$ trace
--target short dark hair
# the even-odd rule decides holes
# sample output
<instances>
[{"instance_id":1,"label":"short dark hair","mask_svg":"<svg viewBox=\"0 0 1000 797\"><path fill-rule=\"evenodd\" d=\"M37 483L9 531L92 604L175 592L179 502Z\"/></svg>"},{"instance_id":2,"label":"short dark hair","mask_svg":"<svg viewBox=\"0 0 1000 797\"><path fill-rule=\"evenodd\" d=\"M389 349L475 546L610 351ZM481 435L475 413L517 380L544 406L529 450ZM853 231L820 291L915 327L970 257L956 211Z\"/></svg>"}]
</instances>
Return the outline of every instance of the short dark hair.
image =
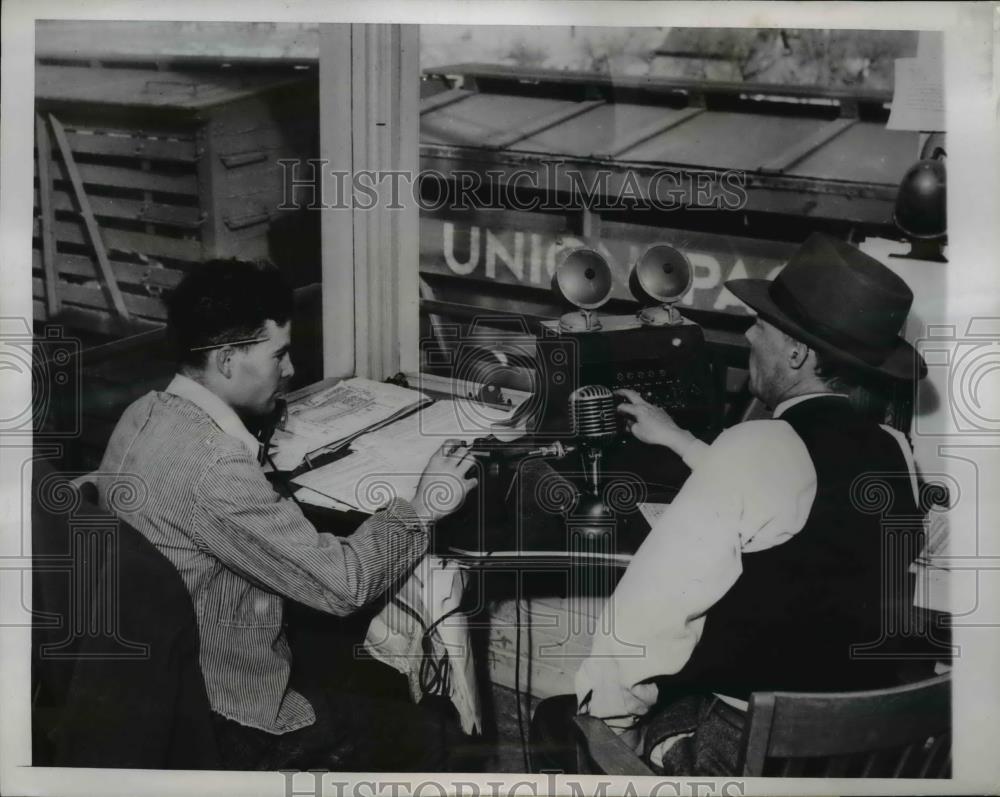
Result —
<instances>
[{"instance_id":1,"label":"short dark hair","mask_svg":"<svg viewBox=\"0 0 1000 797\"><path fill-rule=\"evenodd\" d=\"M253 338L262 333L268 319L281 326L290 320L293 307L292 289L279 271L271 264L240 261L236 259L213 259L193 267L168 297L168 331L178 364L202 367L209 352L196 350L200 347Z\"/></svg>"}]
</instances>

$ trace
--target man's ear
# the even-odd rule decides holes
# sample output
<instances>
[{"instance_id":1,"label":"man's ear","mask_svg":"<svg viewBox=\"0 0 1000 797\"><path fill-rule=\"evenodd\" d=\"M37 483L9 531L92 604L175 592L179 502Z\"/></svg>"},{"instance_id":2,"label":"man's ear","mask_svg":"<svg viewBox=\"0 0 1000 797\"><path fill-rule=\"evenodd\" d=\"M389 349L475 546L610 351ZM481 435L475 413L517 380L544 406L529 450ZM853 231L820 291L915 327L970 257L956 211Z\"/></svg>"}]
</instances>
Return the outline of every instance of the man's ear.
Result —
<instances>
[{"instance_id":1,"label":"man's ear","mask_svg":"<svg viewBox=\"0 0 1000 797\"><path fill-rule=\"evenodd\" d=\"M235 350L231 346L226 346L215 352L214 360L214 364L219 373L225 378L229 380L232 376L233 366L232 358Z\"/></svg>"},{"instance_id":2,"label":"man's ear","mask_svg":"<svg viewBox=\"0 0 1000 797\"><path fill-rule=\"evenodd\" d=\"M792 339L788 352L788 362L791 368L795 370L801 369L808 360L809 356L812 351L806 344Z\"/></svg>"}]
</instances>

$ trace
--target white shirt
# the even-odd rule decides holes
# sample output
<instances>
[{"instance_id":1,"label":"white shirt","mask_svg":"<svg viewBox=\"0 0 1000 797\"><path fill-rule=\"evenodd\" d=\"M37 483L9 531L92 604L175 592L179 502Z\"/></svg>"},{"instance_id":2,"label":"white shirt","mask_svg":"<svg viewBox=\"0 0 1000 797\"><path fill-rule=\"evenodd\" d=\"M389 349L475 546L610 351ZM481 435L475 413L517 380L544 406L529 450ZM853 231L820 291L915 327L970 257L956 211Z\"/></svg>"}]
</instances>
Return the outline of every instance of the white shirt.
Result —
<instances>
[{"instance_id":1,"label":"white shirt","mask_svg":"<svg viewBox=\"0 0 1000 797\"><path fill-rule=\"evenodd\" d=\"M182 374L176 374L164 391L188 400L203 410L216 424L222 431L244 443L256 459L259 455L260 443L249 431L234 410L219 397L201 384Z\"/></svg>"},{"instance_id":2,"label":"white shirt","mask_svg":"<svg viewBox=\"0 0 1000 797\"><path fill-rule=\"evenodd\" d=\"M772 419L778 419L786 411L794 406L812 398L823 397L838 396L846 398L846 395L841 393L821 392L814 392L793 397L780 402L775 408L772 414Z\"/></svg>"},{"instance_id":3,"label":"white shirt","mask_svg":"<svg viewBox=\"0 0 1000 797\"><path fill-rule=\"evenodd\" d=\"M742 572L742 553L763 550L785 542L803 529L816 495L817 479L814 464L802 440L780 416L791 407L813 398L840 395L827 392L801 395L777 404L772 419L746 422L724 431L711 446L698 440L684 455L692 474L641 545L606 606L598 628L611 628L613 633L595 638L590 655L578 671L575 684L578 702L590 695L588 712L620 728L630 726L657 699L656 685L639 683L654 676L675 674L685 665L701 635L708 610L731 588ZM896 430L883 426L898 441L909 467L915 500L917 487L913 456L905 437ZM719 696L729 704L745 709L745 701Z\"/></svg>"},{"instance_id":4,"label":"white shirt","mask_svg":"<svg viewBox=\"0 0 1000 797\"><path fill-rule=\"evenodd\" d=\"M576 675L576 695L581 702L590 692L589 713L628 726L656 700L656 685L638 683L654 676L676 673L684 666L701 636L707 611L730 589L742 572L741 553L759 551L785 542L804 527L816 495L817 475L805 445L788 423L776 419L745 422L723 432L711 446L698 442L684 454L692 474L641 545L605 607L599 628L611 628L611 634L595 637L592 650ZM784 401L776 407L775 415L815 395Z\"/></svg>"}]
</instances>

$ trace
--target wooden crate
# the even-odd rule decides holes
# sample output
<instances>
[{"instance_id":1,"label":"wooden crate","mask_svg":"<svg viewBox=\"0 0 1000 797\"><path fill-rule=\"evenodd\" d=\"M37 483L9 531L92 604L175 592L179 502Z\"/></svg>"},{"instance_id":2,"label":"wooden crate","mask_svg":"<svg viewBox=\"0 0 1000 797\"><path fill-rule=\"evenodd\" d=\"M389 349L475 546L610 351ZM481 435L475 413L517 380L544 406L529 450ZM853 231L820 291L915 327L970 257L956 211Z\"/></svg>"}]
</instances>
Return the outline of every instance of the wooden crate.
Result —
<instances>
[{"instance_id":1,"label":"wooden crate","mask_svg":"<svg viewBox=\"0 0 1000 797\"><path fill-rule=\"evenodd\" d=\"M273 226L287 219L291 211L282 209L285 173L278 160L315 158L318 151L318 112L316 71L279 68L234 71L206 63L191 67L134 64L107 66L61 60L55 63L40 60L36 69L36 168L32 264L36 322L58 321L71 328L113 337L161 325L165 321L164 292L175 286L187 270L212 257L266 258L273 255L268 244ZM120 323L101 275L96 249L52 118L60 125L106 256L131 321ZM46 301L46 273L54 274L59 311L52 314Z\"/></svg>"}]
</instances>

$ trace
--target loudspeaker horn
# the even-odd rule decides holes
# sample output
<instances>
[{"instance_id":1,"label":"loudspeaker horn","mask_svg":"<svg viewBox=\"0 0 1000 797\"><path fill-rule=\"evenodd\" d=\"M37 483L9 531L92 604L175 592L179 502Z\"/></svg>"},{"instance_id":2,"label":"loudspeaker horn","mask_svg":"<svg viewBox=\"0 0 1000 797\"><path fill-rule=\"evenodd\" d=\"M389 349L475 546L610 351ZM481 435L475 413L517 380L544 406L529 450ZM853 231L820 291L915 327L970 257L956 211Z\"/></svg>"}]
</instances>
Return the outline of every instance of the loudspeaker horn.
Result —
<instances>
[{"instance_id":1,"label":"loudspeaker horn","mask_svg":"<svg viewBox=\"0 0 1000 797\"><path fill-rule=\"evenodd\" d=\"M595 331L601 329L601 322L593 311L604 305L610 298L613 287L612 271L608 261L595 249L588 247L578 247L564 251L552 279L552 289L560 300L579 308L578 312L567 313L560 318L560 329L565 332Z\"/></svg>"},{"instance_id":2,"label":"loudspeaker horn","mask_svg":"<svg viewBox=\"0 0 1000 797\"><path fill-rule=\"evenodd\" d=\"M693 273L691 263L683 253L674 247L663 243L658 243L647 248L634 264L629 280L629 287L634 297L644 306L636 315L643 325L653 326L674 325L684 321L673 304L687 293L692 283Z\"/></svg>"}]
</instances>

